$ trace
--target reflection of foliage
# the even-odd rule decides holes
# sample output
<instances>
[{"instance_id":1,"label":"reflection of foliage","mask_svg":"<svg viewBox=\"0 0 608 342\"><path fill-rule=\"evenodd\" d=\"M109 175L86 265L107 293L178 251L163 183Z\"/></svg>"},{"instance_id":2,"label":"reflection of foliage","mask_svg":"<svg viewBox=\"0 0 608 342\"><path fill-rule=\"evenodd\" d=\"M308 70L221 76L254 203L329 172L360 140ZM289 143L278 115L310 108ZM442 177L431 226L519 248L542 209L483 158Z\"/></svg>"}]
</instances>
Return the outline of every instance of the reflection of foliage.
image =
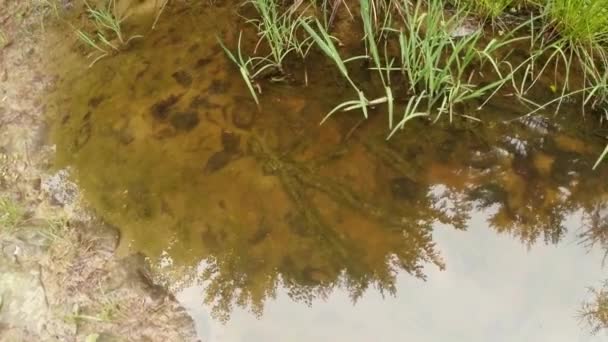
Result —
<instances>
[{"instance_id":1,"label":"reflection of foliage","mask_svg":"<svg viewBox=\"0 0 608 342\"><path fill-rule=\"evenodd\" d=\"M497 231L512 234L530 246L540 239L547 243L557 244L567 232L564 223L567 216L581 208L590 213L597 184L584 177L584 171L571 172L568 168L556 168L543 176L530 165L523 166L510 155L505 157L506 162L496 162L491 169L467 175L475 182L462 186L424 184L407 180L417 173L398 150L367 142L364 146L387 167L398 174L393 190L406 191L388 202L376 197L373 202L354 192L343 183L314 174L302 163L279 157L261 146L254 146L254 155L267 174L276 176L292 202L293 212L288 220L289 239L278 249L272 241L275 232L263 229L266 238L249 237L259 234L237 229L208 230L203 239L213 253L203 278L209 282L205 301L212 306L214 316L227 320L234 306L250 308L255 314L261 314L266 299L274 297L281 286L293 300L310 305L315 298L325 298L336 288L345 289L355 303L370 287L393 296L396 292L396 273L401 270L424 280L423 266L430 263L443 269L445 265L438 254L432 238L434 223L441 222L464 230L473 210L490 210L488 223ZM351 236L321 214L320 205L310 197L311 190L322 194L344 207L353 209L363 219L379 222L364 240ZM420 166L434 161L432 151L420 153L430 160L419 159ZM456 175L464 174L468 160L459 160L462 169L451 170ZM529 165L537 150L524 151ZM607 242L608 234L595 237ZM489 157L496 161L498 157L489 152Z\"/></svg>"},{"instance_id":2,"label":"reflection of foliage","mask_svg":"<svg viewBox=\"0 0 608 342\"><path fill-rule=\"evenodd\" d=\"M445 266L432 239L433 224L438 220L448 223L455 222L464 227L468 212L466 203L453 206L447 205L444 198L429 196L424 186L419 188L415 197L394 207L384 207L365 198L343 183L320 176L307 169L305 164L282 158L257 141L252 139L250 149L266 175L275 177L290 200L290 212L285 220L275 221L262 217L256 227L247 227L229 219L206 227L202 234L202 242L211 254L206 260L202 278L206 285L205 302L212 307L213 316L226 321L235 306L248 308L256 314L261 314L266 299L275 297L278 288L283 286L292 300L311 305L314 298L325 298L336 288L344 288L355 303L369 288L374 288L384 294L392 295L396 294L396 274L402 270L424 280L423 266L433 264L443 270ZM311 190L342 207L351 209L347 215L357 217L348 223L328 222L331 211L323 210L318 198L311 195ZM459 197L446 192L446 198ZM343 215L342 208L333 214Z\"/></svg>"},{"instance_id":3,"label":"reflection of foliage","mask_svg":"<svg viewBox=\"0 0 608 342\"><path fill-rule=\"evenodd\" d=\"M220 257L212 257L208 260L208 266L203 273L203 278L209 281L206 291L205 302L212 306L212 315L219 320L227 321L235 304L241 307L249 307L257 315L261 315L266 299L275 298L279 275L275 272L259 272L263 266L258 262L230 252Z\"/></svg>"},{"instance_id":4,"label":"reflection of foliage","mask_svg":"<svg viewBox=\"0 0 608 342\"><path fill-rule=\"evenodd\" d=\"M450 225L459 230L465 230L467 226L467 222L470 217L470 212L473 207L471 203L467 200L468 196L461 192L454 189L435 194L431 194L431 203L426 205L432 205L436 213L435 217L439 222Z\"/></svg>"},{"instance_id":5,"label":"reflection of foliage","mask_svg":"<svg viewBox=\"0 0 608 342\"><path fill-rule=\"evenodd\" d=\"M535 146L535 148L523 147L523 150L513 151L511 162L496 165L492 171L483 175L480 182L469 191L469 199L475 202L477 209L483 210L493 208L495 211L487 222L497 231L512 234L530 247L540 239L548 244L557 244L568 233L564 223L566 218L580 208L586 208L597 192L597 184L592 180L596 177L585 178L585 172L591 172L590 168L578 170L563 165L568 160L568 155L560 155L558 151L553 151L551 156L547 158L546 145L541 141L537 141L533 144L525 144L525 146ZM535 163L534 157L550 159L547 169L541 171Z\"/></svg>"},{"instance_id":6,"label":"reflection of foliage","mask_svg":"<svg viewBox=\"0 0 608 342\"><path fill-rule=\"evenodd\" d=\"M592 288L589 289L592 299L583 303L580 313L580 317L582 322L588 325L593 333L596 333L603 329L608 328L608 281L606 281L600 289Z\"/></svg>"},{"instance_id":7,"label":"reflection of foliage","mask_svg":"<svg viewBox=\"0 0 608 342\"><path fill-rule=\"evenodd\" d=\"M421 225L411 230L416 233L394 232L391 236L379 235L387 241L375 246L374 255L369 255L372 248L367 241L354 240L342 237L341 246L349 246L347 258L336 252L335 246L312 235L290 234L287 242L279 248L274 247L273 232L263 239L253 239L238 228L206 232L205 237L215 245L210 247L214 252L206 261L202 278L206 284L205 302L212 307L212 315L221 320L228 320L232 309L236 306L250 309L255 314L261 314L266 300L275 297L277 289L281 284L293 300L311 305L314 298L325 298L337 287L346 289L353 301L357 301L368 288L373 287L381 292L393 295L396 291L395 276L398 270L403 270L417 277L424 279L422 268L425 263L433 263L442 268L445 266L437 253L430 233L431 221L421 222Z\"/></svg>"},{"instance_id":8,"label":"reflection of foliage","mask_svg":"<svg viewBox=\"0 0 608 342\"><path fill-rule=\"evenodd\" d=\"M602 201L594 204L591 210L584 212L584 231L579 236L583 245L590 249L597 245L604 249L604 261L608 254L608 203Z\"/></svg>"}]
</instances>

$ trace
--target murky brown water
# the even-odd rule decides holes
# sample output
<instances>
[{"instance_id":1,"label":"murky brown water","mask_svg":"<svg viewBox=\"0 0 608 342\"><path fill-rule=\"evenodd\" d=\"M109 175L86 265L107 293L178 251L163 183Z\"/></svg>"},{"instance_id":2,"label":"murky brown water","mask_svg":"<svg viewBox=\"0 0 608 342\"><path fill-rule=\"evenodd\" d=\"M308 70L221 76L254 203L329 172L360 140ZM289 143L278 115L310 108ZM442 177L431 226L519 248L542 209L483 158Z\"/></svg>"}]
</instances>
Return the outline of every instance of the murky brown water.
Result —
<instances>
[{"instance_id":1,"label":"murky brown water","mask_svg":"<svg viewBox=\"0 0 608 342\"><path fill-rule=\"evenodd\" d=\"M121 229L123 249L145 253L195 319L202 339L214 341L338 341L402 340L431 341L590 341L606 337L590 337L575 317L588 287L603 280L601 249L587 253L578 235L598 225L606 207L606 167L594 172L590 169L604 142L591 134L593 125L582 122L576 106L557 117L534 116L511 123L504 122L526 112L509 97L500 97L476 114L483 123L459 119L453 123L414 121L387 143L385 108L373 109L370 120L362 121L359 113L341 114L320 127L319 121L336 102L349 95L330 66L321 61L309 74L310 84L262 83L261 110L257 110L235 67L228 61L211 32L216 32L233 46L238 19L227 8L206 8L168 14L156 29L129 50L98 62L91 70L77 54L62 55L61 80L52 111L58 168L69 167L87 202L105 221Z\"/></svg>"}]
</instances>

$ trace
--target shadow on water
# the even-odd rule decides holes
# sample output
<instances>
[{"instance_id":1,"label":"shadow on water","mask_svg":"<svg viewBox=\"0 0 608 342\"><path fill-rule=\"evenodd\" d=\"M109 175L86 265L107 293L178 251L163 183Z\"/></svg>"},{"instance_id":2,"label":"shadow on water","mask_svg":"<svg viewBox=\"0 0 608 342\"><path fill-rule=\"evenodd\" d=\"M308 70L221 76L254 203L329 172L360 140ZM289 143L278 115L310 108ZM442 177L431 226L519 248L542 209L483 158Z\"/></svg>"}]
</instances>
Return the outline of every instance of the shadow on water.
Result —
<instances>
[{"instance_id":1,"label":"shadow on water","mask_svg":"<svg viewBox=\"0 0 608 342\"><path fill-rule=\"evenodd\" d=\"M471 216L481 212L489 229L513 236L529 247L538 242L559 244L573 226L565 224L574 213L582 213L586 225L598 228L605 209L606 173L590 171L603 142L589 137L577 115L553 117L533 116L508 124L503 121L526 112L507 97L492 102L480 116L484 123L458 119L453 123L416 121L388 142L384 108L373 110L371 120L361 121L359 113L342 114L319 127L320 118L347 93L333 81L339 77L320 62L317 71L310 71L308 87L293 83L262 84L261 111L257 110L236 70L220 49L212 32L217 32L233 46L238 20L226 7L211 7L200 11L175 11L127 51L100 61L89 70L76 54L67 54L59 66L62 76L52 112L58 167L70 167L87 203L105 220L121 229L123 249L142 252L155 264L167 285L174 290L204 284L204 301L217 319L228 320L234 307L244 307L262 316L265 302L284 290L292 300L309 304L316 298L326 298L336 291L345 291L354 302L371 288L386 294L397 295L397 276L404 272L423 280L429 265L444 269L440 246L433 242L434 229L468 230Z\"/></svg>"}]
</instances>

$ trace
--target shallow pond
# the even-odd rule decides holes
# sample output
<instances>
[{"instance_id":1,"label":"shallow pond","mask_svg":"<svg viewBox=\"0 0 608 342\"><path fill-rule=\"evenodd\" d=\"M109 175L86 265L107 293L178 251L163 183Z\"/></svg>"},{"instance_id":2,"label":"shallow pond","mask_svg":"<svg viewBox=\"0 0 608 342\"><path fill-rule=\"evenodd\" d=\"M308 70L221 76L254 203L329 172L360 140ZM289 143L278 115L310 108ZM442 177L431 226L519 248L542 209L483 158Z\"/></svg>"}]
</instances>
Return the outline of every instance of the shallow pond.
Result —
<instances>
[{"instance_id":1,"label":"shallow pond","mask_svg":"<svg viewBox=\"0 0 608 342\"><path fill-rule=\"evenodd\" d=\"M590 335L576 317L582 302L590 297L586 286L599 286L604 278L601 247L586 248L584 236L600 236L606 208L606 167L590 170L605 141L592 134L593 124L581 120L578 106L566 107L558 117L536 115L510 122L527 111L510 97L499 96L476 115L482 122L458 118L453 122L414 121L388 141L385 108L371 109L369 120L362 120L360 113L344 113L318 126L325 113L350 94L329 63L311 61L307 87L299 81L303 73L296 70L289 82L263 82L260 111L255 105L235 66L227 59L216 40L215 33L234 47L240 20L229 8L209 6L171 11L128 50L101 60L89 69L82 56L74 52L52 52L60 82L49 109L57 152L56 168L69 168L88 205L104 220L120 229L122 250L145 253L163 281L193 316L204 341L350 341L391 340L442 341L600 341L608 335Z\"/></svg>"}]
</instances>

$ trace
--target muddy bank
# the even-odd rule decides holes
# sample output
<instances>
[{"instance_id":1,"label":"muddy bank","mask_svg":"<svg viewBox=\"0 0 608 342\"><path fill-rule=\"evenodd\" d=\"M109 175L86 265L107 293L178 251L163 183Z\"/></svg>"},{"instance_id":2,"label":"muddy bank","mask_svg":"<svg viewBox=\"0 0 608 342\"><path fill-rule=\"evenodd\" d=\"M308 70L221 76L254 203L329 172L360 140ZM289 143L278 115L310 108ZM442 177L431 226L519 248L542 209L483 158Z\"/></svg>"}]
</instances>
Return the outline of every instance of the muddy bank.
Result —
<instances>
[{"instance_id":1,"label":"muddy bank","mask_svg":"<svg viewBox=\"0 0 608 342\"><path fill-rule=\"evenodd\" d=\"M43 68L50 41L42 37L47 22L44 16L50 9L29 2L0 0L0 28L4 42L0 46L0 267L0 341L7 341L186 341L195 340L192 320L166 291L151 281L145 258L138 254L119 256L116 251L120 238L118 231L95 220L81 205L77 187L68 180L70 171L52 169L54 146L48 143L48 129L44 116L46 104L40 97L54 85L54 76ZM69 1L62 4L69 6Z\"/></svg>"}]
</instances>

